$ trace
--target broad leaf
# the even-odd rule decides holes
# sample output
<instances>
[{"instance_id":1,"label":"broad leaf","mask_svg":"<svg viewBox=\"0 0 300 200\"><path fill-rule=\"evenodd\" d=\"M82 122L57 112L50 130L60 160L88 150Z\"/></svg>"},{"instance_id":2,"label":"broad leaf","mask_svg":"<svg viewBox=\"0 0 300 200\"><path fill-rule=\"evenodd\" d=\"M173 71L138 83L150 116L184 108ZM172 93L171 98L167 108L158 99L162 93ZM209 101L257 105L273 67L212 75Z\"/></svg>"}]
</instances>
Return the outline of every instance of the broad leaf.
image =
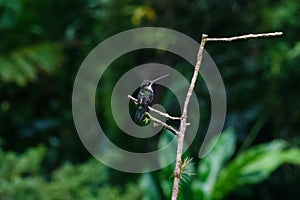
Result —
<instances>
[{"instance_id":1,"label":"broad leaf","mask_svg":"<svg viewBox=\"0 0 300 200\"><path fill-rule=\"evenodd\" d=\"M300 165L300 149L296 148L286 149L287 145L285 141L280 140L276 140L266 144L262 144L252 148L242 153L230 163L227 167L223 169L213 191L213 199L221 199L230 192L235 189L242 185L249 184L254 184L262 181L269 177L271 173L283 164L288 163Z\"/></svg>"},{"instance_id":2,"label":"broad leaf","mask_svg":"<svg viewBox=\"0 0 300 200\"><path fill-rule=\"evenodd\" d=\"M223 132L219 138L216 138L210 143L215 145L210 153L209 152L208 156L201 160L198 169L199 180L196 180L193 185L194 191L198 191L197 194L197 198L201 198L205 200L207 199L211 199L211 195L214 187L218 179L219 173L224 164L233 154L235 150L235 144L236 138L233 129L228 129ZM217 143L214 142L218 139Z\"/></svg>"}]
</instances>

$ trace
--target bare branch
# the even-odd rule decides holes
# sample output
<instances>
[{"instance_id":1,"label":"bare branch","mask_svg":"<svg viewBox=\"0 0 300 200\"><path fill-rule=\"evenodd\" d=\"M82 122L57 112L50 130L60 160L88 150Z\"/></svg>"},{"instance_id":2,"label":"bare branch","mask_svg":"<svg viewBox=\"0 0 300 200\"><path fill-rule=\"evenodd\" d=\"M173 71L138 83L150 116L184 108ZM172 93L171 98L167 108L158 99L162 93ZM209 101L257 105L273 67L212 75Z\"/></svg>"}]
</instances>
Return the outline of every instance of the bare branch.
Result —
<instances>
[{"instance_id":1,"label":"bare branch","mask_svg":"<svg viewBox=\"0 0 300 200\"><path fill-rule=\"evenodd\" d=\"M172 193L172 200L177 200L178 195L179 191L179 186L181 175L181 162L182 152L184 141L184 135L186 130L187 124L187 112L190 99L191 96L197 79L200 68L202 57L203 52L207 37L207 35L203 34L199 50L198 52L197 61L196 65L194 69L194 73L188 90L184 104L182 116L179 133L178 134L178 141L177 148L176 161L174 171L174 179Z\"/></svg>"},{"instance_id":2,"label":"bare branch","mask_svg":"<svg viewBox=\"0 0 300 200\"><path fill-rule=\"evenodd\" d=\"M181 172L182 154L184 139L185 132L188 125L187 120L187 111L189 104L190 98L192 94L199 73L200 67L202 61L202 57L204 48L206 42L211 41L224 41L228 42L236 40L247 39L263 37L267 37L278 36L284 34L281 32L276 32L274 33L252 34L251 34L240 36L225 38L208 38L208 35L203 34L202 37L201 43L199 48L196 65L194 69L194 73L187 93L182 114L182 117L178 134L178 141L177 148L176 161L174 171L174 179L172 193L172 200L177 200L178 195L179 191L179 186L180 180L182 176Z\"/></svg>"},{"instance_id":3,"label":"bare branch","mask_svg":"<svg viewBox=\"0 0 300 200\"><path fill-rule=\"evenodd\" d=\"M165 128L172 132L173 134L178 135L178 131L176 130L171 126L165 123L154 117L148 113L146 113L147 117L148 115L150 119L155 122L161 125Z\"/></svg>"},{"instance_id":4,"label":"bare branch","mask_svg":"<svg viewBox=\"0 0 300 200\"><path fill-rule=\"evenodd\" d=\"M273 32L275 33L270 33L254 34L250 34L239 36L224 38L207 38L206 41L219 41L217 42L223 41L228 42L236 40L247 39L257 38L262 37L270 37L279 36L283 34L283 32Z\"/></svg>"},{"instance_id":5,"label":"bare branch","mask_svg":"<svg viewBox=\"0 0 300 200\"><path fill-rule=\"evenodd\" d=\"M154 112L162 116L172 120L181 120L181 117L175 117L171 116L167 113L162 112L153 108L149 106L150 107L148 107L150 111ZM136 99L130 95L128 95L128 98L135 102L136 104L137 100L138 99Z\"/></svg>"}]
</instances>

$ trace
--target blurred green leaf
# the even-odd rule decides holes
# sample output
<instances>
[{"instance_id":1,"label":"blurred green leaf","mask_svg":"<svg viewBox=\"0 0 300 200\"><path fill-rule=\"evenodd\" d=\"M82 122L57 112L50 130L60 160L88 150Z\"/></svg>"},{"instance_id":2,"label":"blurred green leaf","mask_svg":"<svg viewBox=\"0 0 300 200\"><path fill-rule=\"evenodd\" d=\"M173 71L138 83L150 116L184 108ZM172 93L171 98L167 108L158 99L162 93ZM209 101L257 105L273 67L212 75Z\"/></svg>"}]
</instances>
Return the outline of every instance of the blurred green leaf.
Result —
<instances>
[{"instance_id":1,"label":"blurred green leaf","mask_svg":"<svg viewBox=\"0 0 300 200\"><path fill-rule=\"evenodd\" d=\"M140 181L140 185L145 194L143 200L159 200L161 199L159 189L159 187L152 174L150 173L145 173L147 174L143 174Z\"/></svg>"},{"instance_id":2,"label":"blurred green leaf","mask_svg":"<svg viewBox=\"0 0 300 200\"><path fill-rule=\"evenodd\" d=\"M22 2L19 0L1 0L0 3L0 9L4 11L2 12L0 12L0 30L1 30L13 27L17 22L18 16L19 15L22 8Z\"/></svg>"},{"instance_id":3,"label":"blurred green leaf","mask_svg":"<svg viewBox=\"0 0 300 200\"><path fill-rule=\"evenodd\" d=\"M176 156L177 144L174 140L176 141L175 135L169 131L167 130L163 130L161 135L159 139L158 145L158 149L160 149L159 162L161 166L164 166L174 160L175 156ZM167 147L169 148L166 148Z\"/></svg>"},{"instance_id":4,"label":"blurred green leaf","mask_svg":"<svg viewBox=\"0 0 300 200\"><path fill-rule=\"evenodd\" d=\"M290 149L286 149L287 145L286 141L280 140L276 140L269 143L259 145L252 148L240 154L239 156L229 163L229 165L221 171L220 176L215 186L213 193L213 199L221 199L225 196L231 191L237 188L242 185L249 184L254 184L262 181L269 177L269 175L281 165L287 163L295 164L300 165L300 149L294 148Z\"/></svg>"},{"instance_id":5,"label":"blurred green leaf","mask_svg":"<svg viewBox=\"0 0 300 200\"><path fill-rule=\"evenodd\" d=\"M122 190L119 186L108 185L108 168L100 163L95 158L79 165L73 165L68 163L56 169L46 180L42 170L42 162L45 158L46 148L39 146L38 147L32 148L22 154L17 154L13 152L5 152L0 149L0 199L11 200L30 200L34 199L45 200L64 200L81 199L94 200L104 198L108 200L121 199L127 200L140 199L142 195L137 185L130 184L126 184Z\"/></svg>"},{"instance_id":6,"label":"blurred green leaf","mask_svg":"<svg viewBox=\"0 0 300 200\"><path fill-rule=\"evenodd\" d=\"M297 42L294 47L289 50L287 54L287 55L289 59L293 59L297 58L300 54L300 42Z\"/></svg>"},{"instance_id":7,"label":"blurred green leaf","mask_svg":"<svg viewBox=\"0 0 300 200\"><path fill-rule=\"evenodd\" d=\"M54 73L62 62L63 58L61 49L59 45L54 43L47 42L35 45L23 47L18 49L7 55L0 56L0 79L6 82L12 82L16 83L21 86L26 85L30 81L34 81L39 73L46 73L50 74Z\"/></svg>"},{"instance_id":8,"label":"blurred green leaf","mask_svg":"<svg viewBox=\"0 0 300 200\"><path fill-rule=\"evenodd\" d=\"M219 138L215 138L210 142L209 146L216 144L206 157L201 160L198 168L198 172L199 180L196 180L193 185L194 190L196 193L197 198L201 198L205 200L211 199L214 188L217 183L219 173L226 161L234 154L235 148L236 137L233 129L229 128L220 135ZM216 142L217 139L217 144Z\"/></svg>"},{"instance_id":9,"label":"blurred green leaf","mask_svg":"<svg viewBox=\"0 0 300 200\"><path fill-rule=\"evenodd\" d=\"M174 136L170 131L164 130L161 135L159 139L158 145L158 149L160 149L159 160L159 162L161 166L165 166L166 163L171 163L169 162L173 161L176 156L177 146L176 142L171 145L170 146L170 142L177 136ZM163 174L160 180L160 185L162 188L163 193L165 197L171 197L173 182L172 183L173 177L174 163L173 163L161 169L163 173ZM168 145L169 148L164 148ZM176 137L174 141L177 141Z\"/></svg>"},{"instance_id":10,"label":"blurred green leaf","mask_svg":"<svg viewBox=\"0 0 300 200\"><path fill-rule=\"evenodd\" d=\"M4 177L9 180L13 179L17 176L30 175L34 175L38 173L39 173L41 163L44 157L45 153L45 148L41 146L38 147L29 149L21 156L19 156L14 153L10 152L8 153L0 152L0 177Z\"/></svg>"}]
</instances>

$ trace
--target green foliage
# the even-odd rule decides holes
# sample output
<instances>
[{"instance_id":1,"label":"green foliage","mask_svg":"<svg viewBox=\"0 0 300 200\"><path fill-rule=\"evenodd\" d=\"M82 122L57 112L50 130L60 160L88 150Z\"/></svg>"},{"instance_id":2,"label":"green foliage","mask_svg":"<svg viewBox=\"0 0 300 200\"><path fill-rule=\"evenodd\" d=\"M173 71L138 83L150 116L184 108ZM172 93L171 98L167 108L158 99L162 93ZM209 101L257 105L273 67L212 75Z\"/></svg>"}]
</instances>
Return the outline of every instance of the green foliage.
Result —
<instances>
[{"instance_id":1,"label":"green foliage","mask_svg":"<svg viewBox=\"0 0 300 200\"><path fill-rule=\"evenodd\" d=\"M271 142L255 146L245 151L230 161L235 149L235 134L232 128L222 133L217 143L207 157L201 160L198 169L198 174L199 178L193 182L193 189L197 197L205 200L216 199L222 199L231 192L244 185L249 184L256 184L268 178L270 174L283 164L291 164L300 165L300 148L296 148L294 147L288 148L288 144L282 140L275 140ZM215 144L213 140L211 144Z\"/></svg>"},{"instance_id":2,"label":"green foliage","mask_svg":"<svg viewBox=\"0 0 300 200\"><path fill-rule=\"evenodd\" d=\"M239 188L249 184L257 184L270 177L272 173L282 165L289 164L300 165L300 148L292 147L285 141L281 140L276 140L266 143L254 146L233 157L236 151L236 134L233 128L227 128L219 137L212 140L208 146L215 145L210 153L204 158L200 160L196 173L189 176L190 180L182 182L180 186L180 195L179 199L200 199L204 200L223 199L228 195L235 192ZM149 173L142 175L139 185L144 192L144 199L150 200L155 199L169 199L171 196L173 179L172 176L174 165L172 164L155 173ZM159 145L163 146L169 143L174 135L166 133L160 137ZM168 152L161 153L160 162L164 163L168 161Z\"/></svg>"},{"instance_id":3,"label":"green foliage","mask_svg":"<svg viewBox=\"0 0 300 200\"><path fill-rule=\"evenodd\" d=\"M299 165L299 149L291 146L299 143L300 96L298 91L300 75L299 60L300 51L299 24L300 5L297 0L279 1L262 0L252 1L195 1L103 0L63 0L59 1L47 0L0 0L0 128L1 138L0 142L5 150L0 152L0 199L102 199L169 199L171 195L173 164L153 173L142 175L134 175L109 171L95 160L85 161L90 157L77 137L72 118L70 99L73 82L78 68L90 50L106 38L122 31L141 26L156 26L174 29L186 34L199 41L201 33L206 33L212 37L276 31L284 31L283 37L224 43L209 43L206 48L218 66L226 86L228 105L228 112L226 126L233 126L238 130L236 135L229 129L219 138L218 143L208 157L197 162L197 176L191 176L191 181L181 183L180 199L215 199L225 198L247 184L256 184L269 178L258 186L263 195L259 195L253 189L247 193L239 192L237 199L253 198L258 199L283 199L273 187L281 188L285 199L293 199L299 195L299 170L277 170L277 174L272 172L287 163ZM174 136L164 131L158 141L151 138L146 142L125 137L115 122L111 113L111 93L117 80L134 66L154 61L171 66L190 79L193 67L174 54L148 49L128 53L115 61L100 80L96 100L98 116L107 134L117 144L133 151L147 151L167 145ZM199 132L185 156L196 158L210 117L210 99L204 82L200 79L197 83L195 91L198 97L201 113L201 118ZM156 96L170 114L178 116L180 112L176 99L172 93L161 94L159 90ZM165 163L175 158L176 144L172 150L162 152L157 162ZM263 123L257 122L257 127L250 135L249 140L240 147L258 118L263 119ZM140 181L136 184L125 181L132 176ZM177 81L175 89L182 89L182 83ZM246 150L236 154L235 148ZM47 150L38 144L47 144ZM47 159L40 163L46 153ZM256 144L265 142L260 147Z\"/></svg>"},{"instance_id":4,"label":"green foliage","mask_svg":"<svg viewBox=\"0 0 300 200\"><path fill-rule=\"evenodd\" d=\"M161 173L149 173L143 174L140 180L140 186L144 193L145 194L143 198L146 200L167 199L171 196L172 188L173 170L175 165L173 163L161 169ZM168 131L163 131L161 136L160 136L158 144L158 148L161 149L158 160L161 166L164 166L175 158L176 154L176 149L177 145L174 142L168 149L163 147L167 146L165 145L170 145L170 142L177 136Z\"/></svg>"},{"instance_id":5,"label":"green foliage","mask_svg":"<svg viewBox=\"0 0 300 200\"><path fill-rule=\"evenodd\" d=\"M43 183L43 179L39 175L39 173L41 162L45 153L45 148L41 147L36 148L27 150L23 155L16 155L15 153L9 152L6 153L1 150L0 151L0 199L35 199L39 199L40 197L39 189Z\"/></svg>"},{"instance_id":6,"label":"green foliage","mask_svg":"<svg viewBox=\"0 0 300 200\"><path fill-rule=\"evenodd\" d=\"M108 169L97 161L93 159L80 165L76 165L66 164L54 171L49 180L45 178L42 171L42 162L45 156L46 150L43 146L38 147L27 150L25 153L19 155L15 153L0 151L0 199L7 200L30 200L34 199L49 200L57 200L80 199L95 200L104 197L109 200L120 199L128 200L131 199L139 199L141 195L140 191L132 184L128 183L123 189L116 186L107 185L108 178Z\"/></svg>"},{"instance_id":7,"label":"green foliage","mask_svg":"<svg viewBox=\"0 0 300 200\"><path fill-rule=\"evenodd\" d=\"M146 173L148 174L144 174L141 179L140 182L141 187L145 193L144 192L144 196L143 200L160 200L163 198L160 196L159 183L159 182L155 180L154 176L150 173Z\"/></svg>"},{"instance_id":8,"label":"green foliage","mask_svg":"<svg viewBox=\"0 0 300 200\"><path fill-rule=\"evenodd\" d=\"M163 131L161 136L160 136L158 144L157 144L159 149L161 149L159 157L159 161L160 165L164 166L172 161L176 155L177 144L173 141L176 136L174 134L167 130L166 130L164 131ZM163 169L167 171L167 170L171 170L172 172L172 165L171 167L170 165ZM168 145L169 148L164 148Z\"/></svg>"},{"instance_id":9,"label":"green foliage","mask_svg":"<svg viewBox=\"0 0 300 200\"><path fill-rule=\"evenodd\" d=\"M61 48L56 43L43 43L31 46L27 46L16 50L9 54L0 56L0 77L3 81L8 82L12 82L16 83L21 86L25 85L30 81L35 81L40 72L45 73L52 74L57 71L59 65L61 64L62 60Z\"/></svg>"},{"instance_id":10,"label":"green foliage","mask_svg":"<svg viewBox=\"0 0 300 200\"><path fill-rule=\"evenodd\" d=\"M229 165L221 171L218 181L214 189L214 195L213 193L215 199L221 199L231 191L243 185L250 184L255 184L260 182L264 180L270 176L270 174L283 164L291 164L300 165L300 148L295 148L285 149L287 145L285 141L279 140L275 140L269 143L258 145L242 153L232 161L231 161Z\"/></svg>"},{"instance_id":11,"label":"green foliage","mask_svg":"<svg viewBox=\"0 0 300 200\"><path fill-rule=\"evenodd\" d=\"M0 30L7 29L12 27L16 24L18 15L19 15L22 8L22 3L18 0L2 0L0 3L0 8L2 12L1 14L2 14L0 18Z\"/></svg>"},{"instance_id":12,"label":"green foliage","mask_svg":"<svg viewBox=\"0 0 300 200\"><path fill-rule=\"evenodd\" d=\"M198 168L198 172L199 180L195 180L193 187L199 191L199 195L202 199L206 200L211 199L213 194L214 188L218 179L218 175L220 171L227 161L233 155L235 148L236 137L234 133L233 129L229 129L222 133L217 143L212 150L208 155L208 156L201 160ZM209 144L211 145L215 144L215 143L218 138L216 138Z\"/></svg>"}]
</instances>

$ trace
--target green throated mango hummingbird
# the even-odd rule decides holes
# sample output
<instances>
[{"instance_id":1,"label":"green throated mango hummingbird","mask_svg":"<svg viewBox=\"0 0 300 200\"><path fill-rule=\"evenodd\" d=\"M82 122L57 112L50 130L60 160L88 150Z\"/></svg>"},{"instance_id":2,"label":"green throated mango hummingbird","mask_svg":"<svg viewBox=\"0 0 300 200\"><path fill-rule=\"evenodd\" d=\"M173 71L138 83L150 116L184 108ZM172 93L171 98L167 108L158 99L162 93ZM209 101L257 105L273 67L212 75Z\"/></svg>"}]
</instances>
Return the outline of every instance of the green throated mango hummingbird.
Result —
<instances>
[{"instance_id":1,"label":"green throated mango hummingbird","mask_svg":"<svg viewBox=\"0 0 300 200\"><path fill-rule=\"evenodd\" d=\"M168 74L161 76L153 80L145 80L141 83L137 98L137 107L135 115L135 121L138 123L142 122L144 118L145 114L145 112L147 112L149 104L151 103L154 97L154 92L152 88L153 83L157 81L170 75L171 74Z\"/></svg>"}]
</instances>

